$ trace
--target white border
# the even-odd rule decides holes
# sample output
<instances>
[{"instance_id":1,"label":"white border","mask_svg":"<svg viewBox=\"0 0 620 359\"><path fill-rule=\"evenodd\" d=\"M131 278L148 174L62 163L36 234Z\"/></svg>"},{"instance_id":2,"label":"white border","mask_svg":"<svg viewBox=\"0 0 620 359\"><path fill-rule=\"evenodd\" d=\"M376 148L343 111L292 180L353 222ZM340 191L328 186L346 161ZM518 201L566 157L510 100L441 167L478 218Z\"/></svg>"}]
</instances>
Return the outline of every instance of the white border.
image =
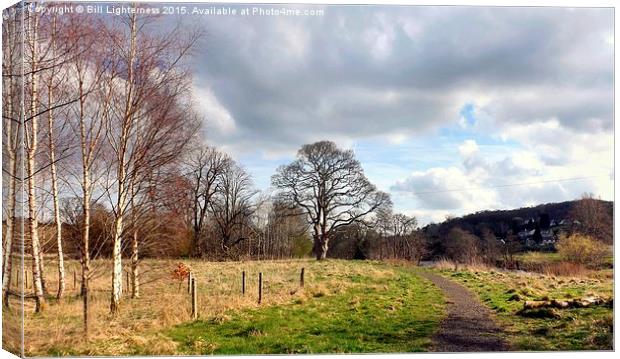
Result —
<instances>
[{"instance_id":1,"label":"white border","mask_svg":"<svg viewBox=\"0 0 620 359\"><path fill-rule=\"evenodd\" d=\"M572 7L613 7L615 19L617 1L608 0L505 0L500 2L489 0L451 0L447 1L429 0L385 0L381 1L357 0L310 0L306 1L294 0L279 1L269 0L239 0L235 1L225 0L216 1L210 0L194 1L172 0L153 0L149 1L135 0L117 0L113 1L97 0L74 0L70 2L176 2L181 3L185 2L204 3L257 3L272 4L276 3L307 4L339 4L362 5L370 4L385 5L441 5L446 6L450 5L471 6L531 6L536 7L549 6ZM539 352L535 353L523 352L512 352L508 353L474 353L452 354L425 353L413 354L373 354L372 357L391 358L439 358L494 358L498 356L511 359L524 357L534 359L584 358L591 359L592 355L598 358L610 358L618 356L612 352ZM614 206L614 238L620 238L619 220L616 215ZM614 174L617 167L620 150L614 140ZM14 0L0 0L0 4L3 9L18 2ZM358 359L367 358L371 354L352 354L345 357ZM260 359L274 357L262 355L252 356L234 356L234 358L253 358ZM11 354L3 350L0 353L0 359L15 357ZM312 359L318 356L306 355L294 355L294 358L305 359ZM619 96L614 84L614 103L618 104ZM618 313L615 309L614 314L614 329L617 329ZM342 357L342 355L320 355L321 358L335 358ZM619 246L614 246L614 258L619 258ZM618 335L614 334L614 349L618 344ZM176 356L167 357L163 356L158 358L196 358ZM619 61L615 56L614 76ZM618 29L614 28L614 37L618 39ZM616 202L616 187L614 182L614 205ZM614 134L616 121L614 105ZM614 290L617 282L614 278ZM0 326L0 336L2 331Z\"/></svg>"}]
</instances>

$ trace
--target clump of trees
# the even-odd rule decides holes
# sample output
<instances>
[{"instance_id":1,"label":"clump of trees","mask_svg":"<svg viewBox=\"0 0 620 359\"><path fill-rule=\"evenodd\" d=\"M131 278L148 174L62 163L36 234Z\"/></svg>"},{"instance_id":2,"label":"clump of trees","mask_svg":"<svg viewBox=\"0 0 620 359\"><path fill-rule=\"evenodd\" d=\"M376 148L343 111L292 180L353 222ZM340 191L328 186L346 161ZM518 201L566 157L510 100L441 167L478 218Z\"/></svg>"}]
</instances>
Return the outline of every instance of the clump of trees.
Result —
<instances>
[{"instance_id":1,"label":"clump of trees","mask_svg":"<svg viewBox=\"0 0 620 359\"><path fill-rule=\"evenodd\" d=\"M69 255L80 259L85 334L88 335L90 281L93 277L92 259L110 249L109 255L112 259L110 312L118 312L123 289L121 277L123 254L131 260L131 298L139 297L139 251L148 246L149 236L143 229L165 207L151 195L152 189L159 186L186 151L187 144L198 134L197 118L187 111L191 102L189 88L191 82L186 61L200 33L184 27L173 27L166 31L152 31L161 19L134 14L105 18L29 10L30 4L22 2L3 14L3 101L3 153L8 155L8 166L4 166L3 184L8 190L4 221L10 234L4 241L3 275L4 303L9 305L12 258L16 245L23 245L32 267L35 311L43 311L52 288L47 287L44 262L46 249L44 230L53 227L54 251L57 256L59 284L54 297L62 299L65 285L64 258ZM20 200L23 192L27 219L20 218L15 204ZM22 239L15 229L23 220L27 229ZM15 244L15 237L25 242ZM67 253L66 247L76 251Z\"/></svg>"}]
</instances>

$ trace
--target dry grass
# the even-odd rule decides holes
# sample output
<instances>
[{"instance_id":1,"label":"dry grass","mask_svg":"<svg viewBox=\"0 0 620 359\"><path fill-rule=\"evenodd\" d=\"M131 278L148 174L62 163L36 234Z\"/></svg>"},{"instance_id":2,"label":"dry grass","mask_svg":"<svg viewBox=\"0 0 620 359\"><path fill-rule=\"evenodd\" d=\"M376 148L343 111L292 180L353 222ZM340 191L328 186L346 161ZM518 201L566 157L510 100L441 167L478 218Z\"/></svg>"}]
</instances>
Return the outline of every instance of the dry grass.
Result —
<instances>
[{"instance_id":1,"label":"dry grass","mask_svg":"<svg viewBox=\"0 0 620 359\"><path fill-rule=\"evenodd\" d=\"M561 262L545 263L542 267L542 272L549 276L555 276L578 277L589 277L592 271L586 268L586 266L582 264L563 261L559 261Z\"/></svg>"},{"instance_id":2,"label":"dry grass","mask_svg":"<svg viewBox=\"0 0 620 359\"><path fill-rule=\"evenodd\" d=\"M67 262L67 296L60 304L51 298L41 314L33 314L33 301L27 301L25 308L25 351L27 356L81 354L114 355L129 354L138 346L144 354L164 354L174 352L175 343L157 333L160 329L190 320L191 309L190 297L187 292L187 282L181 283L172 279L171 272L179 260L145 260L142 264L144 275L140 299L131 299L127 296L122 300L120 313L114 318L109 313L110 262L99 261L93 265L101 275L92 280L90 342L83 341L82 312L82 302L78 295L79 285L73 289L73 269L77 270L79 264L74 261ZM258 273L263 272L263 306L293 302L304 302L311 298L340 293L357 284L355 278L360 277L386 278L394 275L394 270L386 266L369 265L365 262L353 265L349 262L304 260L218 263L187 260L197 281L199 317L206 320L227 321L227 310L257 307ZM48 289L53 293L57 285L53 261L47 261ZM299 276L301 267L305 267L305 289L299 289ZM246 271L246 296L241 295L241 271Z\"/></svg>"},{"instance_id":3,"label":"dry grass","mask_svg":"<svg viewBox=\"0 0 620 359\"><path fill-rule=\"evenodd\" d=\"M494 268L481 261L474 260L469 263L458 263L458 264L451 260L444 258L440 259L440 260L433 262L432 267L437 269L444 270L453 270L458 269L458 270L481 271L489 271Z\"/></svg>"}]
</instances>

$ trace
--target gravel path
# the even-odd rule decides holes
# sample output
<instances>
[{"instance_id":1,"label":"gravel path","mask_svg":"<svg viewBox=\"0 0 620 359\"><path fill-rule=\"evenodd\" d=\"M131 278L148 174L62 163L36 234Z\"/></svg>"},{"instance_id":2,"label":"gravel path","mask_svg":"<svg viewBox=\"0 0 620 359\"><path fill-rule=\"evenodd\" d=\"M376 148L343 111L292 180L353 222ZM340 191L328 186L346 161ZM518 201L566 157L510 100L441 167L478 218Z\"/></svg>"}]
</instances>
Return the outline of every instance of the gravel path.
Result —
<instances>
[{"instance_id":1,"label":"gravel path","mask_svg":"<svg viewBox=\"0 0 620 359\"><path fill-rule=\"evenodd\" d=\"M448 315L442 322L438 331L433 338L433 351L442 352L479 352L506 351L510 349L507 343L498 336L501 330L491 319L491 311L482 305L471 292L462 286L439 275L420 270L420 275L430 280L443 291L447 299L448 307Z\"/></svg>"}]
</instances>

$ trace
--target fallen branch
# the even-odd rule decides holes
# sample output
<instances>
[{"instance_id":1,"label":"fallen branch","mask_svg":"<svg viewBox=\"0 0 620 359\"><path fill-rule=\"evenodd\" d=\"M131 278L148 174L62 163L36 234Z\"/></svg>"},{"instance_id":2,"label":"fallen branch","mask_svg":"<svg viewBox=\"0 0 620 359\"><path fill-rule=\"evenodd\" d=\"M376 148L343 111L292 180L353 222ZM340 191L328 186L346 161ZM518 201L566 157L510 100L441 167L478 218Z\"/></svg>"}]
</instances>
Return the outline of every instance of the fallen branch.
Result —
<instances>
[{"instance_id":1,"label":"fallen branch","mask_svg":"<svg viewBox=\"0 0 620 359\"><path fill-rule=\"evenodd\" d=\"M613 298L606 299L599 297L586 297L584 298L575 299L569 300L560 300L552 299L554 300L534 301L525 301L524 304L523 310L533 309L548 308L564 309L573 308L586 308L597 305L613 305Z\"/></svg>"}]
</instances>

